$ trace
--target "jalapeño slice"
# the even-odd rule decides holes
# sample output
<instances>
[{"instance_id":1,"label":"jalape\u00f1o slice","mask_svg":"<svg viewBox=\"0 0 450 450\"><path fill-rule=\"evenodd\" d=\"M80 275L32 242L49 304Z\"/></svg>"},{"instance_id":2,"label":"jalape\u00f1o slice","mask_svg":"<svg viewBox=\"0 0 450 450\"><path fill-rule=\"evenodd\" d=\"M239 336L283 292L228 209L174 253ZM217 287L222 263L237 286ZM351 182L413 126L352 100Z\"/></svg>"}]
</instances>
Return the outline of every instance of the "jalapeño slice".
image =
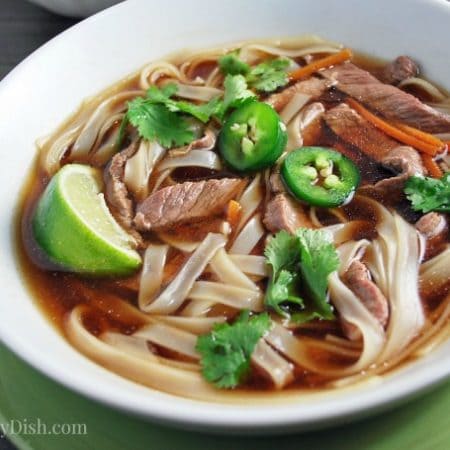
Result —
<instances>
[{"instance_id":1,"label":"jalape\u00f1o slice","mask_svg":"<svg viewBox=\"0 0 450 450\"><path fill-rule=\"evenodd\" d=\"M303 147L290 152L283 162L281 169L281 173L284 183L295 197L311 205L322 207L336 207L349 201L353 195L360 181L360 174L358 169L352 161L337 151L322 147Z\"/></svg>"},{"instance_id":2,"label":"jalape\u00f1o slice","mask_svg":"<svg viewBox=\"0 0 450 450\"><path fill-rule=\"evenodd\" d=\"M222 157L231 168L243 172L260 170L274 164L283 152L287 141L286 128L276 111L269 105L261 102L253 101L246 103L233 112L226 121L219 136L219 146Z\"/></svg>"}]
</instances>

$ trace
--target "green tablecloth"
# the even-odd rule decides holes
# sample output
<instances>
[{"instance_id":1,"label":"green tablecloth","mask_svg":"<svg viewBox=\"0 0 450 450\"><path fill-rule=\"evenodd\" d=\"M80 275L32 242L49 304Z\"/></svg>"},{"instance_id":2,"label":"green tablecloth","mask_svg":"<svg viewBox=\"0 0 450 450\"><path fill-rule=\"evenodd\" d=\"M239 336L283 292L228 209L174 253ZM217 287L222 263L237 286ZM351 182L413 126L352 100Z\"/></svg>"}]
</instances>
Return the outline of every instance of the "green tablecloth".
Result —
<instances>
[{"instance_id":1,"label":"green tablecloth","mask_svg":"<svg viewBox=\"0 0 450 450\"><path fill-rule=\"evenodd\" d=\"M21 423L45 424L48 430L54 424L86 424L86 434L72 435L17 434L8 436L20 449L31 448L35 450L188 450L270 450L304 449L311 450L450 450L450 382L429 393L390 412L379 415L373 418L336 428L294 435L267 437L237 437L212 435L183 431L152 424L109 409L72 392L43 376L0 345L0 424L16 424L16 430Z\"/></svg>"}]
</instances>

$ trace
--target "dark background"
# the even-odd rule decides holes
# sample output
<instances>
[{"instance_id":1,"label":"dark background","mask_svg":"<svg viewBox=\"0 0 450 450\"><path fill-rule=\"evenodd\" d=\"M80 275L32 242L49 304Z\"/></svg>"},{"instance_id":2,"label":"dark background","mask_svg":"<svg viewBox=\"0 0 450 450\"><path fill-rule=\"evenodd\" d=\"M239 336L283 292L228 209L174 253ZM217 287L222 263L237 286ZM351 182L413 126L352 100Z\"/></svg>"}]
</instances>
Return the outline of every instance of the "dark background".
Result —
<instances>
[{"instance_id":1,"label":"dark background","mask_svg":"<svg viewBox=\"0 0 450 450\"><path fill-rule=\"evenodd\" d=\"M78 22L78 19L67 18L53 14L24 0L0 0L0 80L20 62L40 46L64 30ZM4 437L0 437L0 450L15 450L15 447L7 441Z\"/></svg>"}]
</instances>

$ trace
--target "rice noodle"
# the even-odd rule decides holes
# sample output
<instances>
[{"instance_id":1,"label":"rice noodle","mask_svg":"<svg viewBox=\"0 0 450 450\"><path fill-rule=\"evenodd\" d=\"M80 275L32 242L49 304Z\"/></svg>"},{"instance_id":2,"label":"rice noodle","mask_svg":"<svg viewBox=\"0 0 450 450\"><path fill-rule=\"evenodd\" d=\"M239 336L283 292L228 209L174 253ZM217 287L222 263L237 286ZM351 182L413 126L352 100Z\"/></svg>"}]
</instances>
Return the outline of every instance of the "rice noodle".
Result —
<instances>
[{"instance_id":1,"label":"rice noodle","mask_svg":"<svg viewBox=\"0 0 450 450\"><path fill-rule=\"evenodd\" d=\"M301 45L299 48L291 49L277 47L261 44L247 44L242 47L240 53L240 58L245 61L251 64L256 61L261 53L277 56L294 58L298 57L302 57L314 54L331 53L335 53L340 50L341 46L332 42L320 40L320 38L315 42L311 39L309 44L305 42L305 46Z\"/></svg>"},{"instance_id":2,"label":"rice noodle","mask_svg":"<svg viewBox=\"0 0 450 450\"><path fill-rule=\"evenodd\" d=\"M377 202L372 202L382 219L377 228L379 237L373 242L372 251L367 259L367 263L376 283L389 301L390 317L387 330L387 341L380 359L385 361L405 347L418 333L424 322L424 315L418 289L418 277L420 252L418 235L416 229L410 225L396 213L392 214Z\"/></svg>"},{"instance_id":3,"label":"rice noodle","mask_svg":"<svg viewBox=\"0 0 450 450\"><path fill-rule=\"evenodd\" d=\"M151 361L157 362L158 360L157 356L152 353L149 349L148 345L146 341L140 338L135 336L125 335L120 333L108 331L104 333L99 338L106 343L122 350L128 353L139 357L143 359L147 359Z\"/></svg>"},{"instance_id":4,"label":"rice noodle","mask_svg":"<svg viewBox=\"0 0 450 450\"><path fill-rule=\"evenodd\" d=\"M256 214L253 218L249 220L234 241L229 251L230 254L249 254L253 249L266 232L261 222L261 214Z\"/></svg>"},{"instance_id":5,"label":"rice noodle","mask_svg":"<svg viewBox=\"0 0 450 450\"><path fill-rule=\"evenodd\" d=\"M202 317L192 317L170 316L152 316L155 321L159 321L171 326L184 330L197 335L205 334L209 332L212 328L214 324L218 323L222 323L226 321L226 316Z\"/></svg>"},{"instance_id":6,"label":"rice noodle","mask_svg":"<svg viewBox=\"0 0 450 450\"><path fill-rule=\"evenodd\" d=\"M255 283L248 278L231 259L224 249L219 249L209 263L212 270L219 279L222 282L230 285L249 289L257 291L259 290Z\"/></svg>"},{"instance_id":7,"label":"rice noodle","mask_svg":"<svg viewBox=\"0 0 450 450\"><path fill-rule=\"evenodd\" d=\"M255 364L270 376L270 377L276 389L281 389L294 380L293 365L290 363L274 350L261 338L258 342L252 354L251 360Z\"/></svg>"},{"instance_id":8,"label":"rice noodle","mask_svg":"<svg viewBox=\"0 0 450 450\"><path fill-rule=\"evenodd\" d=\"M322 103L315 102L306 106L299 111L296 116L292 119L287 127L288 140L285 153L290 151L303 145L302 131L309 126L312 122L318 118L324 113L325 109Z\"/></svg>"},{"instance_id":9,"label":"rice noodle","mask_svg":"<svg viewBox=\"0 0 450 450\"><path fill-rule=\"evenodd\" d=\"M420 268L420 287L421 291L426 292L439 290L450 283L450 245L447 245L445 249L441 253L422 264Z\"/></svg>"},{"instance_id":10,"label":"rice noodle","mask_svg":"<svg viewBox=\"0 0 450 450\"><path fill-rule=\"evenodd\" d=\"M247 187L239 199L239 202L241 206L241 217L238 225L236 228L236 232L239 232L248 220L254 213L257 209L263 199L261 184L261 179L260 174L257 174L252 181Z\"/></svg>"},{"instance_id":11,"label":"rice noodle","mask_svg":"<svg viewBox=\"0 0 450 450\"><path fill-rule=\"evenodd\" d=\"M117 114L126 110L128 101L144 94L144 92L139 90L133 90L131 91L127 91L116 94L100 103L91 115L84 126L72 147L71 152L69 157L70 161L78 161L86 157L91 150L98 136L100 130L105 122L112 115Z\"/></svg>"},{"instance_id":12,"label":"rice noodle","mask_svg":"<svg viewBox=\"0 0 450 450\"><path fill-rule=\"evenodd\" d=\"M159 239L172 247L184 252L189 253L194 252L201 242L186 241L183 237L178 237L168 233L164 232L159 232L157 235Z\"/></svg>"},{"instance_id":13,"label":"rice noodle","mask_svg":"<svg viewBox=\"0 0 450 450\"><path fill-rule=\"evenodd\" d=\"M158 165L158 171L165 171L169 169L172 170L179 167L202 167L214 170L221 170L222 167L219 156L215 152L207 150L192 150L185 155L176 157L167 157Z\"/></svg>"},{"instance_id":14,"label":"rice noodle","mask_svg":"<svg viewBox=\"0 0 450 450\"><path fill-rule=\"evenodd\" d=\"M178 97L185 98L191 100L196 100L200 101L207 102L211 100L216 97L223 95L223 90L214 87L206 86L195 86L181 83L170 80L170 82L174 82L177 86L178 90L176 94Z\"/></svg>"},{"instance_id":15,"label":"rice noodle","mask_svg":"<svg viewBox=\"0 0 450 450\"><path fill-rule=\"evenodd\" d=\"M204 300L209 301L212 303L219 303L238 309L248 309L252 311L258 312L263 310L263 298L262 293L258 290L243 288L217 282L201 281L196 281L193 286L189 294L189 298L192 300Z\"/></svg>"},{"instance_id":16,"label":"rice noodle","mask_svg":"<svg viewBox=\"0 0 450 450\"><path fill-rule=\"evenodd\" d=\"M167 253L170 248L166 245L151 245L145 250L143 267L140 279L138 302L139 307L141 310L146 311L148 306L159 292L161 288L166 260Z\"/></svg>"},{"instance_id":17,"label":"rice noodle","mask_svg":"<svg viewBox=\"0 0 450 450\"><path fill-rule=\"evenodd\" d=\"M162 323L152 323L140 328L133 336L142 338L150 342L195 359L200 358L195 348L197 339L196 335Z\"/></svg>"},{"instance_id":18,"label":"rice noodle","mask_svg":"<svg viewBox=\"0 0 450 450\"><path fill-rule=\"evenodd\" d=\"M124 173L124 180L129 192L131 192L137 201L141 201L149 195L149 179L153 171L155 166L162 158L164 156L165 150L160 144L155 141L149 142L151 141L141 140L139 147L135 154L127 160Z\"/></svg>"},{"instance_id":19,"label":"rice noodle","mask_svg":"<svg viewBox=\"0 0 450 450\"><path fill-rule=\"evenodd\" d=\"M447 98L444 94L431 83L423 79L416 77L411 77L401 81L398 85L400 88L408 86L418 87L423 90L428 94L436 101L442 101Z\"/></svg>"},{"instance_id":20,"label":"rice noodle","mask_svg":"<svg viewBox=\"0 0 450 450\"><path fill-rule=\"evenodd\" d=\"M311 96L300 92L296 92L286 105L279 113L281 119L287 126L291 120L308 102L311 98Z\"/></svg>"},{"instance_id":21,"label":"rice noodle","mask_svg":"<svg viewBox=\"0 0 450 450\"><path fill-rule=\"evenodd\" d=\"M201 79L192 80L186 77L184 73L179 70L177 66L173 64L166 61L157 61L147 65L140 73L140 78L139 82L141 89L146 90L152 85L156 84L160 78L166 77L173 78L180 81L185 83L196 84L203 84Z\"/></svg>"},{"instance_id":22,"label":"rice noodle","mask_svg":"<svg viewBox=\"0 0 450 450\"><path fill-rule=\"evenodd\" d=\"M265 256L251 255L232 254L228 255L231 261L243 272L247 274L265 277L269 276L270 272L266 263Z\"/></svg>"},{"instance_id":23,"label":"rice noodle","mask_svg":"<svg viewBox=\"0 0 450 450\"><path fill-rule=\"evenodd\" d=\"M168 314L172 313L178 309L187 297L196 280L203 271L210 260L220 248L224 247L226 243L225 237L221 234L209 233L203 242L197 248L173 280L153 303L148 307L147 311L156 314Z\"/></svg>"}]
</instances>

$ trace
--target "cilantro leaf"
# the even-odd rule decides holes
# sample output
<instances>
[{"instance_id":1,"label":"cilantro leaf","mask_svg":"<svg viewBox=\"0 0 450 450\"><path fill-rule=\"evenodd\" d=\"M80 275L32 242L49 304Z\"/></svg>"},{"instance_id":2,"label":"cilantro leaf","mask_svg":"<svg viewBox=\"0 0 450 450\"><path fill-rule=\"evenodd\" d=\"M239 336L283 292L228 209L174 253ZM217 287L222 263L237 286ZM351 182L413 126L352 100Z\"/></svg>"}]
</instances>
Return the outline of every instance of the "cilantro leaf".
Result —
<instances>
[{"instance_id":1,"label":"cilantro leaf","mask_svg":"<svg viewBox=\"0 0 450 450\"><path fill-rule=\"evenodd\" d=\"M243 61L239 59L237 50L219 58L218 62L221 72L225 74L236 75L240 74L245 75L250 71L250 66Z\"/></svg>"},{"instance_id":2,"label":"cilantro leaf","mask_svg":"<svg viewBox=\"0 0 450 450\"><path fill-rule=\"evenodd\" d=\"M225 90L222 109L220 114L221 118L230 107L236 108L242 105L246 101L250 99L256 99L256 95L248 89L247 83L245 79L242 75L227 75L224 81L224 86Z\"/></svg>"},{"instance_id":3,"label":"cilantro leaf","mask_svg":"<svg viewBox=\"0 0 450 450\"><path fill-rule=\"evenodd\" d=\"M184 118L169 110L164 105L155 103L139 97L129 102L126 118L132 125L136 127L139 133L144 139L151 140L156 140L164 147L181 146L192 142L195 135Z\"/></svg>"},{"instance_id":4,"label":"cilantro leaf","mask_svg":"<svg viewBox=\"0 0 450 450\"><path fill-rule=\"evenodd\" d=\"M150 102L164 104L171 112L182 112L191 115L204 123L208 122L212 115L216 114L220 109L222 103L218 96L206 103L198 104L182 100L175 100L171 98L178 90L176 83L169 83L164 86L161 89L155 86L150 87L147 92L147 98Z\"/></svg>"},{"instance_id":5,"label":"cilantro leaf","mask_svg":"<svg viewBox=\"0 0 450 450\"><path fill-rule=\"evenodd\" d=\"M286 69L289 67L290 63L288 59L282 58L277 58L262 63L252 68L246 78L250 86L262 92L273 92L278 88L286 85L289 81Z\"/></svg>"},{"instance_id":6,"label":"cilantro leaf","mask_svg":"<svg viewBox=\"0 0 450 450\"><path fill-rule=\"evenodd\" d=\"M217 97L208 102L198 105L190 102L184 101L178 101L170 100L166 102L166 105L170 111L177 112L182 112L193 116L204 123L208 122L213 114L215 115L221 110L222 102L219 97Z\"/></svg>"},{"instance_id":7,"label":"cilantro leaf","mask_svg":"<svg viewBox=\"0 0 450 450\"><path fill-rule=\"evenodd\" d=\"M327 300L328 276L339 267L339 258L335 248L331 241L330 235L322 230L315 230L304 228L300 228L296 232L300 245L300 271L302 280L314 304L316 312L320 314L323 319L333 319L334 317L331 307Z\"/></svg>"},{"instance_id":8,"label":"cilantro leaf","mask_svg":"<svg viewBox=\"0 0 450 450\"><path fill-rule=\"evenodd\" d=\"M270 241L266 247L264 253L268 264L271 265L274 273L279 273L284 268L292 269L298 260L298 253L297 238L284 230L277 233Z\"/></svg>"},{"instance_id":9,"label":"cilantro leaf","mask_svg":"<svg viewBox=\"0 0 450 450\"><path fill-rule=\"evenodd\" d=\"M118 148L123 140L126 125L130 123L137 128L141 137L148 140L156 140L164 147L180 146L188 144L194 140L194 134L187 122L179 113L188 114L205 123L209 121L212 115L219 114L222 110L222 102L218 96L207 103L197 104L182 100L175 100L171 98L178 90L177 84L169 83L160 88L152 85L148 90L146 98L139 97L128 103L128 110L122 122L119 133L118 142Z\"/></svg>"},{"instance_id":10,"label":"cilantro leaf","mask_svg":"<svg viewBox=\"0 0 450 450\"><path fill-rule=\"evenodd\" d=\"M237 50L223 56L218 59L219 67L222 73L229 75L244 75L249 86L259 91L268 93L274 91L278 88L286 85L289 81L287 70L290 64L289 58L276 58L265 61L251 68L247 63L239 59Z\"/></svg>"},{"instance_id":11,"label":"cilantro leaf","mask_svg":"<svg viewBox=\"0 0 450 450\"><path fill-rule=\"evenodd\" d=\"M444 212L450 212L450 172L448 172L440 179L436 179L428 177L416 176L412 176L406 181L404 191L408 198L412 204L412 208L416 211L427 213L431 211Z\"/></svg>"},{"instance_id":12,"label":"cilantro leaf","mask_svg":"<svg viewBox=\"0 0 450 450\"><path fill-rule=\"evenodd\" d=\"M280 315L288 318L290 315L290 310L296 305L303 309L305 305L303 299L296 294L298 280L298 276L299 275L284 269L279 272L275 282L273 278L270 282L266 290L265 305L271 308Z\"/></svg>"},{"instance_id":13,"label":"cilantro leaf","mask_svg":"<svg viewBox=\"0 0 450 450\"><path fill-rule=\"evenodd\" d=\"M330 319L334 318L331 306L328 302L327 296L328 276L337 269L339 262L338 256L328 234L323 231L299 228L294 236L282 230L274 236L265 249L265 256L268 264L272 266L273 273L266 290L265 305L269 307L284 317L289 317L296 322L302 322L311 320L315 318Z\"/></svg>"},{"instance_id":14,"label":"cilantro leaf","mask_svg":"<svg viewBox=\"0 0 450 450\"><path fill-rule=\"evenodd\" d=\"M220 388L234 388L244 381L250 370L250 362L251 356L259 340L271 328L271 321L268 314L264 313L250 317L248 311L243 311L235 322L231 325L227 323L215 324L212 331L208 334L198 337L196 349L201 355L202 374L207 381Z\"/></svg>"}]
</instances>

